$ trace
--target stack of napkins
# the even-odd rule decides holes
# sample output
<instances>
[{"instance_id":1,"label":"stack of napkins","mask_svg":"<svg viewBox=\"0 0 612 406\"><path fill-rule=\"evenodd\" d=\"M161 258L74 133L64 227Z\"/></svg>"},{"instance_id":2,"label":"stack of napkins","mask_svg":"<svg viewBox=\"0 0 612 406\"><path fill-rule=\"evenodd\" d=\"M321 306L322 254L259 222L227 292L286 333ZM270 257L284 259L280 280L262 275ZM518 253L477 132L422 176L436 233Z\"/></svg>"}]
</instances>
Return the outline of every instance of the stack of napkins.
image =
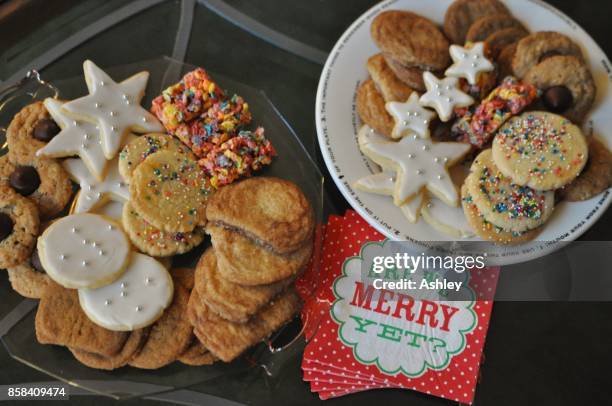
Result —
<instances>
[{"instance_id":1,"label":"stack of napkins","mask_svg":"<svg viewBox=\"0 0 612 406\"><path fill-rule=\"evenodd\" d=\"M488 326L499 269L491 267L465 272L465 295L459 300L434 300L418 299L393 291L383 292L368 290L368 279L363 276L361 262L367 250L377 250L386 239L353 211L349 211L343 216L330 216L328 223L319 229L324 241L321 250L315 253L312 265L295 285L306 301L302 314L307 342L302 363L304 378L321 399L326 399L375 388L406 388L468 404L473 401L480 363Z\"/></svg>"}]
</instances>

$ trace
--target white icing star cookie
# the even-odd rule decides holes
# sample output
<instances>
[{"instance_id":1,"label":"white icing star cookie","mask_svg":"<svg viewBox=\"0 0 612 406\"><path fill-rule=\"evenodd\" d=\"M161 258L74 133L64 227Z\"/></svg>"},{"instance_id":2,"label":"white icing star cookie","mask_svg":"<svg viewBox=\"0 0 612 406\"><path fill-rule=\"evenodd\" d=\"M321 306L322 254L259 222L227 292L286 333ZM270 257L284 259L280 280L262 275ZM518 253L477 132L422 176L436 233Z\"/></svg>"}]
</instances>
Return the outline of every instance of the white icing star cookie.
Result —
<instances>
[{"instance_id":1,"label":"white icing star cookie","mask_svg":"<svg viewBox=\"0 0 612 406\"><path fill-rule=\"evenodd\" d=\"M476 84L478 75L482 72L486 72L494 70L494 66L484 55L484 42L479 42L473 44L470 48L457 45L451 45L449 49L450 55L454 62L445 72L445 75L448 76L467 79L468 83L472 85Z\"/></svg>"},{"instance_id":2,"label":"white icing star cookie","mask_svg":"<svg viewBox=\"0 0 612 406\"><path fill-rule=\"evenodd\" d=\"M77 158L64 160L63 166L70 175L74 181L80 185L80 189L74 209L74 213L82 213L87 212L109 200L124 202L129 200L129 186L120 175L118 169L118 158L111 161L106 175L103 181L99 181L90 174L83 162Z\"/></svg>"},{"instance_id":3,"label":"white icing star cookie","mask_svg":"<svg viewBox=\"0 0 612 406\"><path fill-rule=\"evenodd\" d=\"M153 115L140 106L149 76L148 72L141 72L119 83L114 82L110 77L92 62L88 60L83 65L87 86L90 94L67 103L62 107L69 114L77 118L95 123L99 126L102 143L102 149L106 158L110 160L115 157L122 145L124 140L131 131L139 133L159 132L164 131L163 127Z\"/></svg>"},{"instance_id":4,"label":"white icing star cookie","mask_svg":"<svg viewBox=\"0 0 612 406\"><path fill-rule=\"evenodd\" d=\"M148 326L156 321L172 301L174 288L171 276L161 263L151 257L138 253L133 253L128 266L122 276L111 284L95 289L79 289L79 300L82 308L88 317L96 324L113 331L131 331Z\"/></svg>"},{"instance_id":5,"label":"white icing star cookie","mask_svg":"<svg viewBox=\"0 0 612 406\"><path fill-rule=\"evenodd\" d=\"M55 281L66 288L95 288L111 283L122 274L128 262L130 255L130 244L128 238L117 224L98 215L90 214L77 214L64 217L52 223L39 238L37 246L40 259L45 271Z\"/></svg>"},{"instance_id":6,"label":"white icing star cookie","mask_svg":"<svg viewBox=\"0 0 612 406\"><path fill-rule=\"evenodd\" d=\"M47 145L37 151L37 155L57 158L77 155L82 159L91 174L98 180L103 180L108 161L107 161L102 149L99 131L97 127L93 124L86 122L74 120L61 111L62 105L65 103L51 98L47 98L44 102L46 108L53 119L60 126L61 130Z\"/></svg>"},{"instance_id":7,"label":"white icing star cookie","mask_svg":"<svg viewBox=\"0 0 612 406\"><path fill-rule=\"evenodd\" d=\"M360 130L358 139L361 151L379 165L384 168L395 168L397 175L393 196L395 205L401 206L412 199L425 188L450 206L458 206L459 200L458 193L448 172L448 168L460 160L470 149L470 144L451 142L434 143L429 139L421 139L415 135L405 137L398 142L383 141L374 137L366 126Z\"/></svg>"},{"instance_id":8,"label":"white icing star cookie","mask_svg":"<svg viewBox=\"0 0 612 406\"><path fill-rule=\"evenodd\" d=\"M429 126L435 115L433 111L423 108L419 102L419 95L414 91L405 103L396 102L388 102L385 106L387 111L395 119L395 125L392 132L392 138L398 139L409 132L415 133L422 138L430 138L430 133Z\"/></svg>"},{"instance_id":9,"label":"white icing star cookie","mask_svg":"<svg viewBox=\"0 0 612 406\"><path fill-rule=\"evenodd\" d=\"M395 171L383 171L378 173L366 176L356 181L353 186L356 189L371 193L379 194L387 196L393 196L396 180L396 175ZM414 223L418 220L423 200L423 194L421 193L411 200L399 207L402 212L411 223Z\"/></svg>"},{"instance_id":10,"label":"white icing star cookie","mask_svg":"<svg viewBox=\"0 0 612 406\"><path fill-rule=\"evenodd\" d=\"M453 77L447 77L440 80L436 76L429 72L425 71L423 77L427 91L421 96L420 101L421 104L435 109L441 120L445 122L451 119L455 107L466 107L474 103L473 98L461 91L458 87L458 79Z\"/></svg>"}]
</instances>

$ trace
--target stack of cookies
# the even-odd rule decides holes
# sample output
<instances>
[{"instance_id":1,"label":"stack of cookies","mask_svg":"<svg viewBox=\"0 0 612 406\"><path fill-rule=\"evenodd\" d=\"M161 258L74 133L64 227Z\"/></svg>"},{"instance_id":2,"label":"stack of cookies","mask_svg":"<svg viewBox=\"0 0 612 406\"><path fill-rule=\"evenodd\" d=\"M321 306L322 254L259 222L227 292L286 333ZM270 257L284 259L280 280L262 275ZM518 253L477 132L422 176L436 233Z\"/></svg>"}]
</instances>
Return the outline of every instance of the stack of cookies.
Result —
<instances>
[{"instance_id":1,"label":"stack of cookies","mask_svg":"<svg viewBox=\"0 0 612 406\"><path fill-rule=\"evenodd\" d=\"M207 250L198 263L195 274L195 282L188 308L188 316L194 327L194 332L202 344L215 356L226 362L233 360L245 350L268 336L292 318L300 306L300 301L293 287L293 282L307 264L312 252L314 221L312 209L304 195L296 185L280 179L259 177L250 179L222 188L211 197L207 209L208 224L206 228L211 237L213 247Z\"/></svg>"},{"instance_id":2,"label":"stack of cookies","mask_svg":"<svg viewBox=\"0 0 612 406\"><path fill-rule=\"evenodd\" d=\"M363 122L382 134L390 137L395 123L385 108L385 103L392 101L405 102L413 91L425 91L423 72L428 71L440 73L451 63L448 51L449 43L439 28L431 21L424 17L408 11L390 10L379 14L371 24L371 36L381 52L368 59L367 66L370 77L360 85L357 96L357 110Z\"/></svg>"},{"instance_id":3,"label":"stack of cookies","mask_svg":"<svg viewBox=\"0 0 612 406\"><path fill-rule=\"evenodd\" d=\"M43 147L59 133L60 129L50 116L42 102L36 102L26 106L13 118L6 132L9 153L0 159L0 269L7 269L12 287L23 296L31 298L40 298L49 281L38 257L38 253L35 247L37 237L45 228L48 222L63 212L73 195L72 186L68 175L56 159L36 156L36 151Z\"/></svg>"}]
</instances>

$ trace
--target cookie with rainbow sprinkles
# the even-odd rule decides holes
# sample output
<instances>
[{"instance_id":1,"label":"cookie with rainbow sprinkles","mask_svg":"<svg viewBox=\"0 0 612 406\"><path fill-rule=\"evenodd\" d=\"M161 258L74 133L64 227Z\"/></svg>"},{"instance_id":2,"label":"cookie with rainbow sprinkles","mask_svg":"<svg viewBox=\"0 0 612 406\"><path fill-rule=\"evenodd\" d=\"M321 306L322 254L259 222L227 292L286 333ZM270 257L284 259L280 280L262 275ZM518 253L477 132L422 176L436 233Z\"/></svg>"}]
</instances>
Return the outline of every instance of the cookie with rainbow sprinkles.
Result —
<instances>
[{"instance_id":1,"label":"cookie with rainbow sprinkles","mask_svg":"<svg viewBox=\"0 0 612 406\"><path fill-rule=\"evenodd\" d=\"M527 112L508 121L499 131L494 140L492 149L493 159L501 172L515 183L522 186L528 186L537 190L552 190L560 188L568 184L580 174L588 159L588 148L586 140L580 129L565 118L555 114L543 112Z\"/></svg>"},{"instance_id":2,"label":"cookie with rainbow sprinkles","mask_svg":"<svg viewBox=\"0 0 612 406\"><path fill-rule=\"evenodd\" d=\"M491 150L485 150L479 154L472 164L471 171L465 183L468 192L472 197L472 201L484 218L490 223L507 231L521 233L537 228L549 218L554 208L554 192L540 192L526 186L521 186L513 183L511 179L503 175L491 158Z\"/></svg>"}]
</instances>

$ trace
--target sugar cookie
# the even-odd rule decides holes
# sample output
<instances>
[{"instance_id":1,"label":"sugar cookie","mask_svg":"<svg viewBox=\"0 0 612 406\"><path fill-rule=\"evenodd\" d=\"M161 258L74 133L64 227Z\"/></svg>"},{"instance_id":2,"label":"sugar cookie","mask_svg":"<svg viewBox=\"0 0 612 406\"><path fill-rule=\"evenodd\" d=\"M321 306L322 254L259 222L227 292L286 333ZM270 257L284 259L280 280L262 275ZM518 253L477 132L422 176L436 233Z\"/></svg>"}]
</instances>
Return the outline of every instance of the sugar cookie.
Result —
<instances>
[{"instance_id":1,"label":"sugar cookie","mask_svg":"<svg viewBox=\"0 0 612 406\"><path fill-rule=\"evenodd\" d=\"M394 167L397 171L397 178L394 193L394 202L397 206L401 206L412 198L424 188L428 190L447 204L451 206L458 206L459 200L457 191L448 173L448 168L461 160L470 149L469 144L449 142L434 143L429 139L420 139L415 135L411 137L404 137L400 142L382 142L373 137L373 132L367 127L362 127L358 136L359 146L363 153L380 165L387 168Z\"/></svg>"},{"instance_id":2,"label":"sugar cookie","mask_svg":"<svg viewBox=\"0 0 612 406\"><path fill-rule=\"evenodd\" d=\"M64 102L51 98L47 98L44 103L49 113L62 129L51 141L36 152L37 156L59 158L63 157L78 156L83 162L93 177L100 181L104 179L108 162L104 154L102 149L99 130L96 125L86 122L74 120L66 115L62 110Z\"/></svg>"},{"instance_id":3,"label":"sugar cookie","mask_svg":"<svg viewBox=\"0 0 612 406\"><path fill-rule=\"evenodd\" d=\"M391 134L392 138L396 139L413 132L422 138L430 138L430 132L429 128L431 121L436 117L433 111L423 108L419 102L419 95L414 91L405 103L397 102L387 102L385 107L388 112L395 120L395 125Z\"/></svg>"},{"instance_id":4,"label":"sugar cookie","mask_svg":"<svg viewBox=\"0 0 612 406\"><path fill-rule=\"evenodd\" d=\"M468 223L478 236L485 240L508 245L514 245L526 242L534 239L540 233L540 228L535 229L524 233L520 233L507 231L488 222L482 215L474 204L472 198L467 191L467 186L464 184L461 190L462 194L462 202L464 213Z\"/></svg>"},{"instance_id":5,"label":"sugar cookie","mask_svg":"<svg viewBox=\"0 0 612 406\"><path fill-rule=\"evenodd\" d=\"M142 133L163 132L163 127L153 115L140 106L149 76L148 72L141 72L119 83L114 82L110 77L90 60L86 60L83 64L83 68L88 89L89 95L68 102L62 106L63 110L76 118L94 123L99 127L102 149L106 158L109 160L114 158L123 144L126 137L132 131Z\"/></svg>"},{"instance_id":6,"label":"sugar cookie","mask_svg":"<svg viewBox=\"0 0 612 406\"><path fill-rule=\"evenodd\" d=\"M458 84L458 79L453 77L447 77L443 79L439 79L431 73L427 71L423 73L423 77L427 90L419 99L421 104L435 109L441 121L445 122L450 120L454 113L454 109L458 107L467 107L474 103L474 99L459 89Z\"/></svg>"},{"instance_id":7,"label":"sugar cookie","mask_svg":"<svg viewBox=\"0 0 612 406\"><path fill-rule=\"evenodd\" d=\"M77 214L64 217L52 223L38 239L38 251L41 262L48 275L56 282L67 288L95 288L111 283L121 275L129 261L130 253L130 245L127 237L117 224L98 215L90 214Z\"/></svg>"},{"instance_id":8,"label":"sugar cookie","mask_svg":"<svg viewBox=\"0 0 612 406\"><path fill-rule=\"evenodd\" d=\"M151 155L140 164L133 173L130 185L131 204L145 220L160 230L171 232L190 232L206 223L206 217L205 212L210 190L209 184L203 172L194 160L190 159L185 155L177 155L171 151L161 151Z\"/></svg>"},{"instance_id":9,"label":"sugar cookie","mask_svg":"<svg viewBox=\"0 0 612 406\"><path fill-rule=\"evenodd\" d=\"M554 208L554 192L540 192L525 186L520 186L513 183L511 179L503 175L493 162L491 149L481 152L472 164L470 176L466 180L468 191L479 211L487 221L508 231L523 232L539 227L550 217Z\"/></svg>"},{"instance_id":10,"label":"sugar cookie","mask_svg":"<svg viewBox=\"0 0 612 406\"><path fill-rule=\"evenodd\" d=\"M353 186L356 189L371 193L381 194L387 196L393 196L396 179L395 171L383 171L378 173L367 176L356 181ZM415 223L419 217L423 200L423 192L400 207L402 212L411 223Z\"/></svg>"},{"instance_id":11,"label":"sugar cookie","mask_svg":"<svg viewBox=\"0 0 612 406\"><path fill-rule=\"evenodd\" d=\"M130 202L126 202L123 208L122 218L122 222L124 229L129 236L133 244L142 252L149 255L157 257L164 257L186 253L198 245L203 241L205 233L203 228L199 227L190 232L166 232L158 229L150 224L140 216L132 206Z\"/></svg>"},{"instance_id":12,"label":"sugar cookie","mask_svg":"<svg viewBox=\"0 0 612 406\"><path fill-rule=\"evenodd\" d=\"M95 289L79 289L79 299L82 309L93 322L107 329L115 331L130 331L148 326L156 321L173 300L173 281L166 268L153 258L139 253L132 253L130 260L123 274L111 284Z\"/></svg>"},{"instance_id":13,"label":"sugar cookie","mask_svg":"<svg viewBox=\"0 0 612 406\"><path fill-rule=\"evenodd\" d=\"M493 142L492 155L496 165L504 175L511 178L514 183L538 190L550 190L559 188L569 183L577 177L585 165L588 158L588 147L585 138L579 128L563 117L551 113L541 112L527 112L518 117L514 117L501 127Z\"/></svg>"},{"instance_id":14,"label":"sugar cookie","mask_svg":"<svg viewBox=\"0 0 612 406\"><path fill-rule=\"evenodd\" d=\"M494 70L494 65L485 57L484 50L484 42L478 42L469 47L464 47L457 45L451 45L449 51L452 59L454 63L445 71L445 75L454 77L467 79L468 83L476 86L478 75L484 72L489 72Z\"/></svg>"},{"instance_id":15,"label":"sugar cookie","mask_svg":"<svg viewBox=\"0 0 612 406\"><path fill-rule=\"evenodd\" d=\"M117 158L112 161L105 177L103 181L99 181L91 175L82 160L74 158L63 161L63 165L75 182L79 183L80 189L74 208L74 213L81 213L88 212L110 199L122 202L128 201L130 197L128 184L124 182L119 174L117 166Z\"/></svg>"},{"instance_id":16,"label":"sugar cookie","mask_svg":"<svg viewBox=\"0 0 612 406\"><path fill-rule=\"evenodd\" d=\"M122 223L122 217L124 202L120 202L111 200L107 200L104 204L96 206L91 212L93 214L98 214L106 217L118 223Z\"/></svg>"},{"instance_id":17,"label":"sugar cookie","mask_svg":"<svg viewBox=\"0 0 612 406\"><path fill-rule=\"evenodd\" d=\"M150 155L161 150L168 150L173 152L178 155L186 155L191 159L195 160L195 156L190 149L176 138L170 135L162 133L155 133L151 134L145 134L132 140L126 144L120 152L118 164L119 172L125 181L129 181L134 170L140 163Z\"/></svg>"}]
</instances>

